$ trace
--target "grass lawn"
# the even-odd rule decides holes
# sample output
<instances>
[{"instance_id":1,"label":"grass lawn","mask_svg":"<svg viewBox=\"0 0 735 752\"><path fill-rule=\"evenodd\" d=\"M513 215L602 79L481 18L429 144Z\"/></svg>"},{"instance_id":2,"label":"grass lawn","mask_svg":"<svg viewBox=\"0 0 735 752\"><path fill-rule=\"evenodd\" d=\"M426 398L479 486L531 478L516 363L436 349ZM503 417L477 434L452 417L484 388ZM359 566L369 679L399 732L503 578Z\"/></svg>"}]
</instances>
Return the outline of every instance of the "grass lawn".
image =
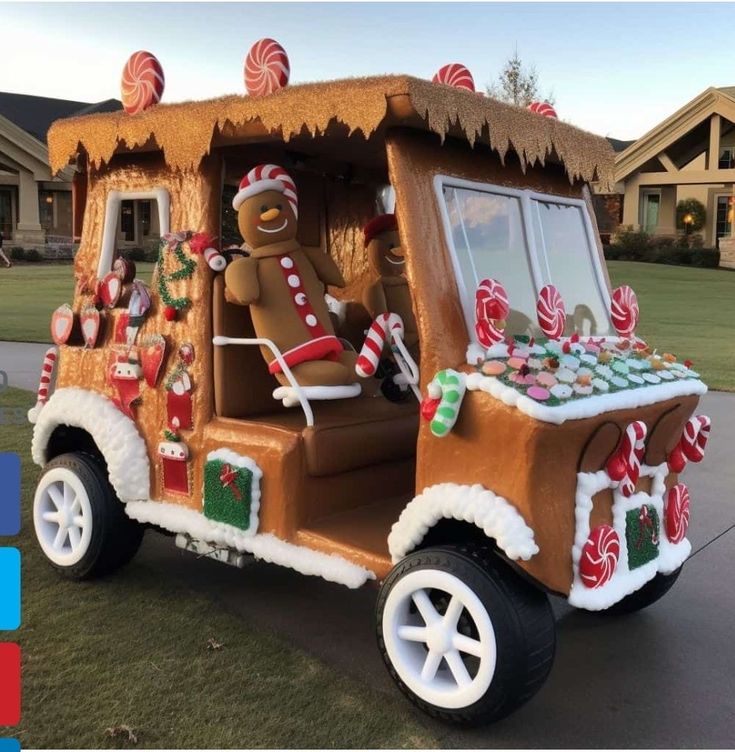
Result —
<instances>
[{"instance_id":1,"label":"grass lawn","mask_svg":"<svg viewBox=\"0 0 735 752\"><path fill-rule=\"evenodd\" d=\"M672 352L682 359L692 359L695 369L712 389L735 391L735 273L717 269L701 269L641 263L610 261L608 267L613 287L627 283L637 292L640 309L640 320L638 335L662 352Z\"/></svg>"},{"instance_id":2,"label":"grass lawn","mask_svg":"<svg viewBox=\"0 0 735 752\"><path fill-rule=\"evenodd\" d=\"M612 285L629 284L638 294L641 313L639 335L661 351L672 351L682 359L691 359L708 384L715 389L735 390L735 273L725 271L629 262L608 262ZM63 302L71 302L74 281L72 265L35 264L0 270L0 340L31 341L49 341L48 328L52 311ZM139 276L149 281L153 264L138 264Z\"/></svg>"},{"instance_id":3,"label":"grass lawn","mask_svg":"<svg viewBox=\"0 0 735 752\"><path fill-rule=\"evenodd\" d=\"M52 312L63 303L72 303L75 283L73 264L36 263L34 264L15 264L11 269L0 268L0 340L50 342L49 328ZM149 283L154 263L137 263L137 276Z\"/></svg>"},{"instance_id":4,"label":"grass lawn","mask_svg":"<svg viewBox=\"0 0 735 752\"><path fill-rule=\"evenodd\" d=\"M0 736L16 735L24 748L234 748L433 747L438 743L418 722L398 693L389 698L355 683L282 640L218 608L206 598L136 560L111 577L87 583L66 582L51 569L35 544L31 515L31 500L38 469L30 460L31 425L15 421L7 408L29 408L34 401L32 393L9 389L0 394L0 407L5 408L0 426L0 450L20 453L23 469L23 525L20 537L5 541L22 549L23 585L23 625L18 632L0 633L0 641L19 641L23 652L23 718L19 729L0 729ZM129 726L138 738L135 744L123 736L110 737L105 730L118 726ZM205 646L210 637L225 645L215 652Z\"/></svg>"}]
</instances>

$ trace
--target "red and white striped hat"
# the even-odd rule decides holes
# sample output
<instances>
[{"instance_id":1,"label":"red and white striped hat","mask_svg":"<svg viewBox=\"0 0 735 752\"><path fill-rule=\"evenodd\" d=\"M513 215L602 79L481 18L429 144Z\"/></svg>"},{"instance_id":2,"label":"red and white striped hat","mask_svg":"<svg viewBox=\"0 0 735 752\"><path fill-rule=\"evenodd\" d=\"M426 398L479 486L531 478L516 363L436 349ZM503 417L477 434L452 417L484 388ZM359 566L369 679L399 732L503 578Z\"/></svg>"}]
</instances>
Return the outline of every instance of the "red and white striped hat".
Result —
<instances>
[{"instance_id":1,"label":"red and white striped hat","mask_svg":"<svg viewBox=\"0 0 735 752\"><path fill-rule=\"evenodd\" d=\"M283 168L272 164L262 164L253 168L245 175L240 183L238 192L233 199L233 208L237 211L245 200L251 197L267 191L273 190L281 192L289 202L296 217L298 216L298 201L296 187L292 179Z\"/></svg>"}]
</instances>

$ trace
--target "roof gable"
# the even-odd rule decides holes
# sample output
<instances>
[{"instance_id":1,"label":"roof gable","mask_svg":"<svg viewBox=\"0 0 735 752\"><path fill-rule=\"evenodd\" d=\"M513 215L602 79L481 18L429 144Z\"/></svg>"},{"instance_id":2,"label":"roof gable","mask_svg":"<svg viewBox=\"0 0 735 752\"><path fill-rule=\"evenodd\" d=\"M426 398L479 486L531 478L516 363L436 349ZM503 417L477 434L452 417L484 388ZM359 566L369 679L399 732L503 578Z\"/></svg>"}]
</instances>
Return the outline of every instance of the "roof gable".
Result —
<instances>
[{"instance_id":1,"label":"roof gable","mask_svg":"<svg viewBox=\"0 0 735 752\"><path fill-rule=\"evenodd\" d=\"M615 159L615 182L624 180L634 172L714 115L720 115L731 122L735 122L735 87L724 87L720 89L710 87L667 118L617 155Z\"/></svg>"},{"instance_id":2,"label":"roof gable","mask_svg":"<svg viewBox=\"0 0 735 752\"><path fill-rule=\"evenodd\" d=\"M97 103L91 103L12 93L0 92L0 114L31 135L42 143L46 143L46 135L51 123L58 119L76 115L89 114L97 112L109 112L121 109L122 105L118 100L112 99Z\"/></svg>"}]
</instances>

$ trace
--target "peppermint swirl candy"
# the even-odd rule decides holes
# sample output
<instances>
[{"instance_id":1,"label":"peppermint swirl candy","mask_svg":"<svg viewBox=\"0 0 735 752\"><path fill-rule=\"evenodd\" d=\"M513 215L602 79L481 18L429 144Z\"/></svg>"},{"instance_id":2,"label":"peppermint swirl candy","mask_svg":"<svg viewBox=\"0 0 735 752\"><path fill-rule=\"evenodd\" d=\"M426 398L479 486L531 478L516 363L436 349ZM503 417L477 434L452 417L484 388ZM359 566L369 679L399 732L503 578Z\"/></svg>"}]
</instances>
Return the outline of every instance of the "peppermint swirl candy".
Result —
<instances>
[{"instance_id":1,"label":"peppermint swirl candy","mask_svg":"<svg viewBox=\"0 0 735 752\"><path fill-rule=\"evenodd\" d=\"M289 60L284 48L275 40L268 38L263 38L256 42L251 48L245 60L244 71L244 79L247 92L252 96L261 96L270 94L288 85L290 74Z\"/></svg>"},{"instance_id":2,"label":"peppermint swirl candy","mask_svg":"<svg viewBox=\"0 0 735 752\"><path fill-rule=\"evenodd\" d=\"M566 313L564 304L560 294L554 285L547 285L541 289L537 303L537 316L540 328L549 339L558 339L562 336L566 320Z\"/></svg>"},{"instance_id":3,"label":"peppermint swirl candy","mask_svg":"<svg viewBox=\"0 0 735 752\"><path fill-rule=\"evenodd\" d=\"M475 331L479 342L482 346L487 348L500 341L504 338L503 330L497 326L497 322L505 319L508 315L510 310L507 292L502 284L495 280L487 278L480 281L475 296Z\"/></svg>"},{"instance_id":4,"label":"peppermint swirl candy","mask_svg":"<svg viewBox=\"0 0 735 752\"><path fill-rule=\"evenodd\" d=\"M582 550L579 563L579 573L582 583L589 588L600 588L612 578L618 563L620 552L620 540L617 532L610 525L604 524L594 529L585 544Z\"/></svg>"},{"instance_id":5,"label":"peppermint swirl candy","mask_svg":"<svg viewBox=\"0 0 735 752\"><path fill-rule=\"evenodd\" d=\"M474 92L475 88L474 80L469 70L463 65L459 63L454 63L442 66L432 79L432 82L445 84L457 88L465 89Z\"/></svg>"},{"instance_id":6,"label":"peppermint swirl candy","mask_svg":"<svg viewBox=\"0 0 735 752\"><path fill-rule=\"evenodd\" d=\"M635 292L626 284L615 289L612 295L611 308L611 316L613 325L620 336L625 337L630 337L634 332L638 322L639 316L639 308Z\"/></svg>"},{"instance_id":7,"label":"peppermint swirl candy","mask_svg":"<svg viewBox=\"0 0 735 752\"><path fill-rule=\"evenodd\" d=\"M532 112L549 118L558 119L558 116L553 106L549 102L543 101L545 102L534 101L529 104L528 109Z\"/></svg>"},{"instance_id":8,"label":"peppermint swirl candy","mask_svg":"<svg viewBox=\"0 0 735 752\"><path fill-rule=\"evenodd\" d=\"M125 112L131 115L137 114L160 102L164 90L165 82L162 66L158 60L152 53L145 51L137 51L130 56L124 67L121 82L121 98Z\"/></svg>"}]
</instances>

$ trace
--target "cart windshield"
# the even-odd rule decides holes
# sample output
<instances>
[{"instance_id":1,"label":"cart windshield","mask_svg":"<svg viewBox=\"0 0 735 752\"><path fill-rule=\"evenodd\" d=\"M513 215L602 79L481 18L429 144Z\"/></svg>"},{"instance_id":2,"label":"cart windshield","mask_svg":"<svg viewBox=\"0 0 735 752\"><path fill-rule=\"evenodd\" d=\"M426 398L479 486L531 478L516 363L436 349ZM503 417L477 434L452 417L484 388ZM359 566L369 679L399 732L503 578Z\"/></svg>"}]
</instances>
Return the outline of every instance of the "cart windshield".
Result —
<instances>
[{"instance_id":1,"label":"cart windshield","mask_svg":"<svg viewBox=\"0 0 735 752\"><path fill-rule=\"evenodd\" d=\"M609 296L585 202L579 200L438 177L436 186L468 328L472 332L474 321L474 293L480 280L489 277L501 282L507 290L511 309L506 330L510 334L539 334L535 311L538 294L543 285L554 284L563 298L568 315L565 333L604 335L612 333L609 316Z\"/></svg>"}]
</instances>

